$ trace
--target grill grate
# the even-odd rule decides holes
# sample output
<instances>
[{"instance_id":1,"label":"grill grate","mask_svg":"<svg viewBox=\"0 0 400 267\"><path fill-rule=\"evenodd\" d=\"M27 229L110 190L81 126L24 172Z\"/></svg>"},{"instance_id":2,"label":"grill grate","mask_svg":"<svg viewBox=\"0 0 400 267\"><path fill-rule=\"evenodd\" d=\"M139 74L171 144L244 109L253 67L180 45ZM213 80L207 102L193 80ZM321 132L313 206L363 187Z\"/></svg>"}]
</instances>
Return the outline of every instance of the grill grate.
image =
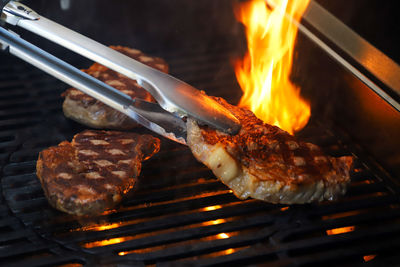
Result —
<instances>
[{"instance_id":1,"label":"grill grate","mask_svg":"<svg viewBox=\"0 0 400 267\"><path fill-rule=\"evenodd\" d=\"M118 209L93 219L76 218L54 210L47 203L35 173L35 167L38 151L70 138L85 127L65 119L60 108L62 101L60 95L66 86L43 73L9 56L1 55L0 88L0 139L1 185L2 195L0 199L0 260L7 265L34 265L60 266L66 264L86 265L119 264L123 265L158 264L167 266L179 264L198 265L246 264L269 263L274 266L293 265L299 266L329 264L340 264L352 266L366 262L386 263L396 260L396 253L400 246L400 204L396 188L385 176L372 170L372 164L358 157L349 192L337 202L327 202L305 205L274 205L253 200L240 201L201 164L196 161L187 148L164 139L159 153L144 163L137 187ZM216 50L205 55L199 52L172 54L165 57L171 66L172 74L214 95L222 96L232 102L236 102L240 94L229 63L229 54ZM302 137L319 145L330 154L336 156L349 154L353 145L338 137L314 121L301 133Z\"/></svg>"}]
</instances>

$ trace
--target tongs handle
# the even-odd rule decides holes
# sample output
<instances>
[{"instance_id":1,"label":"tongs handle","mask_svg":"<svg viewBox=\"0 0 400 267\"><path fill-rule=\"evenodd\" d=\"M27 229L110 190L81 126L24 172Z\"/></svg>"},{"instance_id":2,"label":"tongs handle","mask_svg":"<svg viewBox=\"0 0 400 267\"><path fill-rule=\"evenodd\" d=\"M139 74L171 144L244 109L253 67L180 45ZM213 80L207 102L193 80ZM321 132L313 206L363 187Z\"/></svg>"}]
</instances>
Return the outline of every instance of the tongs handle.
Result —
<instances>
[{"instance_id":1,"label":"tongs handle","mask_svg":"<svg viewBox=\"0 0 400 267\"><path fill-rule=\"evenodd\" d=\"M15 12L19 10L12 10L13 4L29 9L29 19L25 16L14 23L17 25L50 40L71 50L135 80L151 94L155 98L162 108L181 117L190 116L200 122L211 126L228 133L233 134L237 133L240 128L240 122L228 110L206 95L188 84L181 81L169 75L149 67L110 48L39 15L27 7L12 1L5 8L5 12Z\"/></svg>"}]
</instances>

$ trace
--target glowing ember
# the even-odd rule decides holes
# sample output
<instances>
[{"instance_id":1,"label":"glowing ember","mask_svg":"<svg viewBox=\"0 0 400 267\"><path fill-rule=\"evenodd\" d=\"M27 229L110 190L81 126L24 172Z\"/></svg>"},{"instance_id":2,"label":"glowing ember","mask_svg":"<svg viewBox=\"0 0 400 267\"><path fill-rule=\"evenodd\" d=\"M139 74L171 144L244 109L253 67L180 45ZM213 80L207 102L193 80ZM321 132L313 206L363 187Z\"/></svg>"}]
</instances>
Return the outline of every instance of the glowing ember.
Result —
<instances>
[{"instance_id":1,"label":"glowing ember","mask_svg":"<svg viewBox=\"0 0 400 267\"><path fill-rule=\"evenodd\" d=\"M334 235L346 233L351 232L355 230L355 227L353 226L347 226L349 227L344 227L332 229L326 231L327 234L330 235Z\"/></svg>"},{"instance_id":2,"label":"glowing ember","mask_svg":"<svg viewBox=\"0 0 400 267\"><path fill-rule=\"evenodd\" d=\"M225 239L231 237L227 234L225 233L221 233L216 236L220 239Z\"/></svg>"},{"instance_id":3,"label":"glowing ember","mask_svg":"<svg viewBox=\"0 0 400 267\"><path fill-rule=\"evenodd\" d=\"M291 83L289 78L292 62L293 51L298 27L287 18L292 17L295 21L299 21L310 0L272 0L268 2L272 7L268 6L265 0L254 0L240 4L237 10L237 19L245 26L247 39L248 52L243 59L236 62L235 69L237 79L244 93L239 105L250 109L261 119L265 122L279 127L292 134L301 129L306 125L310 116L310 105L300 97L300 89Z\"/></svg>"},{"instance_id":4,"label":"glowing ember","mask_svg":"<svg viewBox=\"0 0 400 267\"><path fill-rule=\"evenodd\" d=\"M204 208L203 210L206 211L210 211L222 208L222 206L220 205L216 205L214 206L209 206Z\"/></svg>"},{"instance_id":5,"label":"glowing ember","mask_svg":"<svg viewBox=\"0 0 400 267\"><path fill-rule=\"evenodd\" d=\"M366 255L364 256L363 257L364 261L367 262L372 260L377 256L375 255Z\"/></svg>"},{"instance_id":6,"label":"glowing ember","mask_svg":"<svg viewBox=\"0 0 400 267\"><path fill-rule=\"evenodd\" d=\"M134 238L132 237L123 237L119 238L115 238L104 240L91 242L82 244L82 247L87 248L92 248L106 246L120 243L128 241Z\"/></svg>"}]
</instances>

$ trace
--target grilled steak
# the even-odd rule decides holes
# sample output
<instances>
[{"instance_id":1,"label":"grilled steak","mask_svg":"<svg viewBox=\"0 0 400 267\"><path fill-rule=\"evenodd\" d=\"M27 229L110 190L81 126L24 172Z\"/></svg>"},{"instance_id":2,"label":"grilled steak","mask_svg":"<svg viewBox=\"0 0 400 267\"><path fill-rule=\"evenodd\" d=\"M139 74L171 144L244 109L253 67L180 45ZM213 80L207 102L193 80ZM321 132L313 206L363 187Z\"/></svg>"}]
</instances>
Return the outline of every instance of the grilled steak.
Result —
<instances>
[{"instance_id":1,"label":"grilled steak","mask_svg":"<svg viewBox=\"0 0 400 267\"><path fill-rule=\"evenodd\" d=\"M344 194L350 180L349 175L353 160L351 156L336 158L325 155L318 146L298 140L293 136L277 127L266 124L260 120L249 110L231 105L219 97L215 99L228 109L240 120L242 127L237 135L231 136L205 126L200 126L194 121L189 119L187 124L188 128L188 144L196 158L210 168L221 181L233 190L234 194L243 200L249 197L273 203L291 204L334 199L339 195Z\"/></svg>"},{"instance_id":2,"label":"grilled steak","mask_svg":"<svg viewBox=\"0 0 400 267\"><path fill-rule=\"evenodd\" d=\"M65 98L63 105L63 111L66 117L93 128L104 129L131 129L139 125L132 119L74 88L70 88L61 95ZM89 68L83 71L92 76L104 82L118 90L128 95L132 98L138 98L149 101L155 102L151 95L134 80L130 79L125 76L107 68L105 66L95 63ZM138 50L120 46L109 46L112 48L128 56L149 66L164 72L168 72L168 66L165 61L160 58L147 56Z\"/></svg>"},{"instance_id":3,"label":"grilled steak","mask_svg":"<svg viewBox=\"0 0 400 267\"><path fill-rule=\"evenodd\" d=\"M160 150L160 140L150 135L143 135L111 131L101 131L87 130L74 136L72 142L64 141L57 146L51 147L39 153L37 164L37 174L49 203L55 208L68 213L78 215L95 215L112 208L121 201L122 197L133 187L141 169L141 162Z\"/></svg>"}]
</instances>

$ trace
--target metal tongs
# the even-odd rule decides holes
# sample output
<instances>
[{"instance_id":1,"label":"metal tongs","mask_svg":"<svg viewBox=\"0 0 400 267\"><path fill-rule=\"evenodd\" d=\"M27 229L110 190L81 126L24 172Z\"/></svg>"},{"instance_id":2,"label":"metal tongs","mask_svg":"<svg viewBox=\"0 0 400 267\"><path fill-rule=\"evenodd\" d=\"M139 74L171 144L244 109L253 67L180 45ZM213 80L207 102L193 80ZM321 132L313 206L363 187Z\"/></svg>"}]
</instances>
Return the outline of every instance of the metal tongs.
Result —
<instances>
[{"instance_id":1,"label":"metal tongs","mask_svg":"<svg viewBox=\"0 0 400 267\"><path fill-rule=\"evenodd\" d=\"M182 118L190 117L202 124L208 125L229 134L236 134L240 128L240 123L228 110L206 95L193 87L169 75L147 66L101 44L52 21L38 14L27 6L15 1L8 1L0 0L1 22L5 22L25 29L41 36L124 75L135 80L153 96L158 103L152 103L139 99L132 100L129 96L90 76L76 68L24 40L13 32L0 27L0 49L7 50L14 55L72 86L95 98L130 117L147 128L159 134L182 144L186 144L186 125Z\"/></svg>"}]
</instances>

